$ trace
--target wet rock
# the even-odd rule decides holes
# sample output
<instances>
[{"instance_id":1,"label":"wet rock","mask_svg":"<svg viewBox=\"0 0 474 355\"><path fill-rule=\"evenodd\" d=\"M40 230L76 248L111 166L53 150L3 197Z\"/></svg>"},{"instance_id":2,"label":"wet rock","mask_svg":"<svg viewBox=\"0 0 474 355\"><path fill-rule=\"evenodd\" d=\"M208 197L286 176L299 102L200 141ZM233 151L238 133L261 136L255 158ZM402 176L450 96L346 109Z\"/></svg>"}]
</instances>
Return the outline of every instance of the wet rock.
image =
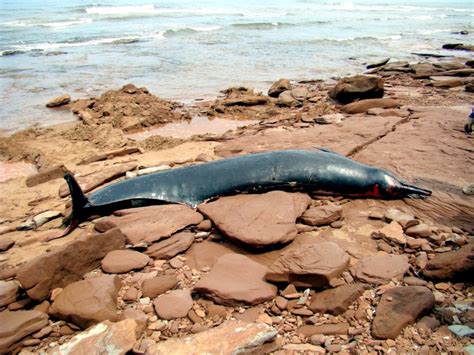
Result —
<instances>
[{"instance_id":1,"label":"wet rock","mask_svg":"<svg viewBox=\"0 0 474 355\"><path fill-rule=\"evenodd\" d=\"M291 94L296 101L302 102L306 100L309 94L308 89L304 87L296 87L291 90Z\"/></svg>"},{"instance_id":2,"label":"wet rock","mask_svg":"<svg viewBox=\"0 0 474 355\"><path fill-rule=\"evenodd\" d=\"M69 171L67 167L63 165L59 165L53 167L49 169L33 175L29 176L26 180L26 187L33 187L46 182L57 179L63 178L64 174Z\"/></svg>"},{"instance_id":3,"label":"wet rock","mask_svg":"<svg viewBox=\"0 0 474 355\"><path fill-rule=\"evenodd\" d=\"M14 281L0 281L0 307L2 307L16 301L18 290L18 284Z\"/></svg>"},{"instance_id":4,"label":"wet rock","mask_svg":"<svg viewBox=\"0 0 474 355\"><path fill-rule=\"evenodd\" d=\"M443 279L464 278L469 279L474 269L474 241L457 250L449 252L436 254L433 258L429 260L423 272L423 275L429 278L442 280Z\"/></svg>"},{"instance_id":5,"label":"wet rock","mask_svg":"<svg viewBox=\"0 0 474 355\"><path fill-rule=\"evenodd\" d=\"M148 263L150 259L147 255L131 250L116 250L109 252L101 262L102 269L108 273L126 273L130 271L144 268Z\"/></svg>"},{"instance_id":6,"label":"wet rock","mask_svg":"<svg viewBox=\"0 0 474 355\"><path fill-rule=\"evenodd\" d=\"M349 285L346 285L316 293L312 296L312 301L309 307L313 312L320 313L327 313L335 315L343 314L354 301L362 295L362 293L369 287L359 284L353 284Z\"/></svg>"},{"instance_id":7,"label":"wet rock","mask_svg":"<svg viewBox=\"0 0 474 355\"><path fill-rule=\"evenodd\" d=\"M384 80L376 76L368 75L357 75L357 76L342 78L329 92L329 96L336 101L342 104L346 104L359 99L359 100L375 98L382 98L384 93Z\"/></svg>"},{"instance_id":8,"label":"wet rock","mask_svg":"<svg viewBox=\"0 0 474 355\"><path fill-rule=\"evenodd\" d=\"M298 332L308 337L319 334L328 335L347 335L349 328L349 323L337 323L335 324L309 325L305 325L299 328Z\"/></svg>"},{"instance_id":9,"label":"wet rock","mask_svg":"<svg viewBox=\"0 0 474 355\"><path fill-rule=\"evenodd\" d=\"M191 292L188 290L173 290L168 293L157 298L153 303L156 312L158 316L162 319L169 320L179 318L186 317L188 312L193 306L193 300L191 296Z\"/></svg>"},{"instance_id":10,"label":"wet rock","mask_svg":"<svg viewBox=\"0 0 474 355\"><path fill-rule=\"evenodd\" d=\"M342 207L337 205L321 205L323 206L312 207L307 210L303 214L300 219L307 225L316 226L327 225L338 220L342 217Z\"/></svg>"},{"instance_id":11,"label":"wet rock","mask_svg":"<svg viewBox=\"0 0 474 355\"><path fill-rule=\"evenodd\" d=\"M403 230L400 224L394 221L391 222L391 223L385 226L381 229L372 233L372 236L377 239L382 238L387 241L403 245L407 243L407 239L403 232Z\"/></svg>"},{"instance_id":12,"label":"wet rock","mask_svg":"<svg viewBox=\"0 0 474 355\"><path fill-rule=\"evenodd\" d=\"M164 205L136 208L116 211L114 216L103 219L96 223L95 229L102 232L116 227L120 228L123 233L131 244L137 244L142 242L151 243L170 236L174 233L190 225L200 223L203 219L202 215L196 212L187 206L170 204L171 205Z\"/></svg>"},{"instance_id":13,"label":"wet rock","mask_svg":"<svg viewBox=\"0 0 474 355\"><path fill-rule=\"evenodd\" d=\"M400 106L400 104L397 100L386 98L379 99L367 99L353 102L342 107L341 110L349 114L366 113L369 109L378 108L386 109L389 108L396 108Z\"/></svg>"},{"instance_id":14,"label":"wet rock","mask_svg":"<svg viewBox=\"0 0 474 355\"><path fill-rule=\"evenodd\" d=\"M34 311L15 311L17 312L6 311L0 312L0 353L6 353L13 349L15 344L16 343L27 336L36 332L48 325L48 316L42 312L33 310Z\"/></svg>"},{"instance_id":15,"label":"wet rock","mask_svg":"<svg viewBox=\"0 0 474 355\"><path fill-rule=\"evenodd\" d=\"M102 259L109 251L123 248L125 244L125 238L119 229L112 229L105 233L101 234L83 234L72 241L43 254L21 266L17 272L17 279L25 290L30 298L37 300L47 297L54 288L63 287L73 282L81 279L83 275L99 266Z\"/></svg>"},{"instance_id":16,"label":"wet rock","mask_svg":"<svg viewBox=\"0 0 474 355\"><path fill-rule=\"evenodd\" d=\"M116 323L113 323L109 321L105 321L95 325L87 330L78 334L71 339L60 346L51 350L50 355L56 355L69 354L73 355L88 354L125 354L132 349L137 339L136 334L137 323L131 319L126 319Z\"/></svg>"},{"instance_id":17,"label":"wet rock","mask_svg":"<svg viewBox=\"0 0 474 355\"><path fill-rule=\"evenodd\" d=\"M277 98L282 92L289 90L293 89L292 88L290 81L287 79L279 79L278 81L274 82L268 91L268 96Z\"/></svg>"},{"instance_id":18,"label":"wet rock","mask_svg":"<svg viewBox=\"0 0 474 355\"><path fill-rule=\"evenodd\" d=\"M381 251L379 254L361 259L353 268L352 272L355 277L360 280L368 283L379 284L387 283L393 278L401 280L406 271L409 269L408 259L406 255L397 255L387 254Z\"/></svg>"},{"instance_id":19,"label":"wet rock","mask_svg":"<svg viewBox=\"0 0 474 355\"><path fill-rule=\"evenodd\" d=\"M229 107L232 106L250 106L263 105L267 104L269 100L267 97L260 95L255 94L251 95L246 94L240 96L236 98L229 98L222 101L222 105Z\"/></svg>"},{"instance_id":20,"label":"wet rock","mask_svg":"<svg viewBox=\"0 0 474 355\"><path fill-rule=\"evenodd\" d=\"M169 290L173 289L179 283L175 276L171 275L163 275L165 276L160 276L148 279L143 281L142 288L143 297L155 298L159 295L164 293Z\"/></svg>"},{"instance_id":21,"label":"wet rock","mask_svg":"<svg viewBox=\"0 0 474 355\"><path fill-rule=\"evenodd\" d=\"M172 339L150 346L149 351L150 354L160 354L164 355L173 353L180 354L228 354L251 353L259 353L262 345L275 339L277 335L277 331L269 325L262 323L258 324L232 320L226 322L218 327L190 336L179 339Z\"/></svg>"},{"instance_id":22,"label":"wet rock","mask_svg":"<svg viewBox=\"0 0 474 355\"><path fill-rule=\"evenodd\" d=\"M299 105L301 103L296 99L294 98L290 90L288 90L281 93L280 94L276 103L278 106L287 107L291 107Z\"/></svg>"},{"instance_id":23,"label":"wet rock","mask_svg":"<svg viewBox=\"0 0 474 355\"><path fill-rule=\"evenodd\" d=\"M16 242L12 239L8 237L0 237L0 251L6 251L12 247L15 243Z\"/></svg>"},{"instance_id":24,"label":"wet rock","mask_svg":"<svg viewBox=\"0 0 474 355\"><path fill-rule=\"evenodd\" d=\"M423 223L407 228L405 231L406 234L413 237L421 237L425 238L430 236L432 232L432 228L429 226Z\"/></svg>"},{"instance_id":25,"label":"wet rock","mask_svg":"<svg viewBox=\"0 0 474 355\"><path fill-rule=\"evenodd\" d=\"M184 231L176 234L164 240L157 243L153 243L145 252L146 254L155 259L168 259L172 258L180 253L185 251L191 246L195 239L194 234L188 231Z\"/></svg>"},{"instance_id":26,"label":"wet rock","mask_svg":"<svg viewBox=\"0 0 474 355\"><path fill-rule=\"evenodd\" d=\"M331 279L339 277L342 273L348 267L350 259L346 252L333 242L320 242L320 243L297 245L282 253L276 261L270 267L266 275L266 279L273 282L289 282L296 286L311 287L320 287L327 286Z\"/></svg>"},{"instance_id":27,"label":"wet rock","mask_svg":"<svg viewBox=\"0 0 474 355\"><path fill-rule=\"evenodd\" d=\"M217 303L227 305L235 305L243 303L253 305L270 300L275 297L277 291L276 287L263 281L268 268L253 261L244 255L236 254L226 254L221 256L208 274L203 276L196 284L194 291L201 293L212 299Z\"/></svg>"},{"instance_id":28,"label":"wet rock","mask_svg":"<svg viewBox=\"0 0 474 355\"><path fill-rule=\"evenodd\" d=\"M211 220L218 229L229 238L253 247L261 247L281 243L286 243L294 239L297 233L296 220L306 209L310 201L309 195L298 193L288 193L280 191L274 191L263 194L252 194L223 197L214 202L199 205L198 210Z\"/></svg>"},{"instance_id":29,"label":"wet rock","mask_svg":"<svg viewBox=\"0 0 474 355\"><path fill-rule=\"evenodd\" d=\"M71 96L66 94L65 95L59 96L55 98L52 99L46 103L46 107L52 108L61 106L65 105L69 103L71 99Z\"/></svg>"},{"instance_id":30,"label":"wet rock","mask_svg":"<svg viewBox=\"0 0 474 355\"><path fill-rule=\"evenodd\" d=\"M84 329L94 324L107 320L113 321L117 320L117 295L121 286L121 282L118 276L107 275L95 278L91 278L73 283L65 287L61 293L55 299L50 309L50 313L56 317L63 320L73 322Z\"/></svg>"},{"instance_id":31,"label":"wet rock","mask_svg":"<svg viewBox=\"0 0 474 355\"><path fill-rule=\"evenodd\" d=\"M429 310L434 306L435 302L434 296L428 288L420 286L405 286L403 287L395 287L388 290L384 293L376 311L376 315L372 325L372 333L374 337L381 339L393 339L397 337L406 325L414 322L422 312Z\"/></svg>"},{"instance_id":32,"label":"wet rock","mask_svg":"<svg viewBox=\"0 0 474 355\"><path fill-rule=\"evenodd\" d=\"M386 58L372 64L367 65L366 68L369 69L377 68L382 66L388 63L390 59L391 58Z\"/></svg>"},{"instance_id":33,"label":"wet rock","mask_svg":"<svg viewBox=\"0 0 474 355\"><path fill-rule=\"evenodd\" d=\"M397 222L405 229L415 225L419 224L419 220L415 219L415 217L409 214L405 213L393 208L391 208L386 211L385 215L384 215L387 222L389 223L393 221Z\"/></svg>"},{"instance_id":34,"label":"wet rock","mask_svg":"<svg viewBox=\"0 0 474 355\"><path fill-rule=\"evenodd\" d=\"M449 44L445 44L441 47L444 49L453 50L474 51L474 46L472 45L467 45L460 43L450 43Z\"/></svg>"}]
</instances>

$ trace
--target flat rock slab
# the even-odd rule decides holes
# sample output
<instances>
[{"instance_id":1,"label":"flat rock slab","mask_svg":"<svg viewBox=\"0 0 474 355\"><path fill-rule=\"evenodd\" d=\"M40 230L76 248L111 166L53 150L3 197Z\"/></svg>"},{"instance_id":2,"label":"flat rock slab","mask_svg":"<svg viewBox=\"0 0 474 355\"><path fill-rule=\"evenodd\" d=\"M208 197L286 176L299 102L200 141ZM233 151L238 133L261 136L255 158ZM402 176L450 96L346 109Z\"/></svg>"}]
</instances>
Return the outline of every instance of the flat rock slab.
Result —
<instances>
[{"instance_id":1,"label":"flat rock slab","mask_svg":"<svg viewBox=\"0 0 474 355\"><path fill-rule=\"evenodd\" d=\"M299 328L298 332L308 337L319 334L328 335L346 335L349 329L349 323L337 323L335 324L309 325L305 325Z\"/></svg>"},{"instance_id":2,"label":"flat rock slab","mask_svg":"<svg viewBox=\"0 0 474 355\"><path fill-rule=\"evenodd\" d=\"M406 244L407 240L406 236L404 234L402 226L398 223L394 221L390 222L390 223L379 230L372 233L375 238L381 238L391 242L403 245Z\"/></svg>"},{"instance_id":3,"label":"flat rock slab","mask_svg":"<svg viewBox=\"0 0 474 355\"><path fill-rule=\"evenodd\" d=\"M131 319L126 319L116 323L107 321L102 322L75 336L65 343L58 347L52 349L50 355L60 355L67 354L71 355L92 354L105 354L109 353L120 354L125 354L132 349L134 344L137 340L136 335L137 323Z\"/></svg>"},{"instance_id":4,"label":"flat rock slab","mask_svg":"<svg viewBox=\"0 0 474 355\"><path fill-rule=\"evenodd\" d=\"M249 323L236 320L231 320L215 328L187 337L179 339L172 339L152 345L149 349L148 353L157 355L180 354L196 355L203 354L226 354L259 353L258 349L262 345L275 339L277 335L277 331L272 327L266 324Z\"/></svg>"},{"instance_id":5,"label":"flat rock slab","mask_svg":"<svg viewBox=\"0 0 474 355\"><path fill-rule=\"evenodd\" d=\"M335 315L343 314L354 301L361 296L363 292L367 289L367 286L359 284L349 284L351 285L346 285L316 293L312 296L310 307L311 311L319 313L327 313Z\"/></svg>"},{"instance_id":6,"label":"flat rock slab","mask_svg":"<svg viewBox=\"0 0 474 355\"><path fill-rule=\"evenodd\" d=\"M270 300L276 296L277 289L275 286L263 281L268 268L253 261L247 257L239 254L226 254L221 256L208 274L203 276L195 285L194 291L201 293L212 299L218 304L229 305L247 304L253 305Z\"/></svg>"},{"instance_id":7,"label":"flat rock slab","mask_svg":"<svg viewBox=\"0 0 474 355\"><path fill-rule=\"evenodd\" d=\"M161 319L170 320L178 318L186 317L188 313L191 309L193 305L193 300L191 296L191 292L188 290L174 290L166 294L159 297L153 302L154 308L157 314Z\"/></svg>"},{"instance_id":8,"label":"flat rock slab","mask_svg":"<svg viewBox=\"0 0 474 355\"><path fill-rule=\"evenodd\" d=\"M431 309L435 303L435 299L432 293L428 288L421 286L407 286L403 287L395 287L390 289L384 293L376 311L376 315L372 325L372 335L377 338L381 339L396 338L401 332L405 326L416 321L419 315L423 312Z\"/></svg>"},{"instance_id":9,"label":"flat rock slab","mask_svg":"<svg viewBox=\"0 0 474 355\"><path fill-rule=\"evenodd\" d=\"M285 282L304 287L320 287L327 286L330 280L339 276L348 267L350 260L349 255L335 243L329 242L321 242L312 244L301 244L293 247L282 253L278 259L271 265L266 275L266 279L273 282Z\"/></svg>"},{"instance_id":10,"label":"flat rock slab","mask_svg":"<svg viewBox=\"0 0 474 355\"><path fill-rule=\"evenodd\" d=\"M26 291L29 297L36 300L46 298L54 288L64 287L71 283L82 279L84 274L100 266L100 262L109 251L124 248L125 244L125 238L119 229L112 229L105 233L101 234L84 234L64 245L47 252L28 262L17 270L17 279Z\"/></svg>"},{"instance_id":11,"label":"flat rock slab","mask_svg":"<svg viewBox=\"0 0 474 355\"><path fill-rule=\"evenodd\" d=\"M129 147L131 148L126 148L110 151L103 153L95 155L90 156L86 158L85 158L78 163L78 165L82 165L89 164L93 162L105 160L110 159L116 157L128 155L140 152L141 153L143 152L139 149L141 148L133 147Z\"/></svg>"},{"instance_id":12,"label":"flat rock slab","mask_svg":"<svg viewBox=\"0 0 474 355\"><path fill-rule=\"evenodd\" d=\"M143 297L148 297L152 299L164 293L169 290L173 289L178 283L177 278L173 275L164 275L144 280L142 284L142 289Z\"/></svg>"},{"instance_id":13,"label":"flat rock slab","mask_svg":"<svg viewBox=\"0 0 474 355\"><path fill-rule=\"evenodd\" d=\"M29 311L6 311L0 312L0 353L8 353L18 341L29 335L38 331L48 325L48 317L45 313L34 310Z\"/></svg>"},{"instance_id":14,"label":"flat rock slab","mask_svg":"<svg viewBox=\"0 0 474 355\"><path fill-rule=\"evenodd\" d=\"M353 117L344 121L337 126L333 125L326 125L291 131L271 130L255 133L251 135L239 137L230 141L221 144L215 148L215 153L220 156L225 157L242 154L254 153L282 149L314 149L314 147L324 147L335 151L341 154L346 155L355 148L391 130L391 126L401 119L396 117L384 117L369 116L365 117Z\"/></svg>"},{"instance_id":15,"label":"flat rock slab","mask_svg":"<svg viewBox=\"0 0 474 355\"><path fill-rule=\"evenodd\" d=\"M316 226L328 225L338 220L342 217L342 207L337 205L324 205L312 207L307 210L303 214L300 219L307 225Z\"/></svg>"},{"instance_id":16,"label":"flat rock slab","mask_svg":"<svg viewBox=\"0 0 474 355\"><path fill-rule=\"evenodd\" d=\"M423 272L423 275L429 278L441 280L444 279L451 279L456 278L461 279L465 278L467 280L472 279L474 268L474 241L457 250L449 252L437 254L431 259L428 262Z\"/></svg>"},{"instance_id":17,"label":"flat rock slab","mask_svg":"<svg viewBox=\"0 0 474 355\"><path fill-rule=\"evenodd\" d=\"M391 108L396 108L400 106L400 104L397 100L386 98L381 98L377 99L370 99L362 100L348 104L342 107L342 111L350 114L365 113L370 109L375 108L380 108L384 109Z\"/></svg>"},{"instance_id":18,"label":"flat rock slab","mask_svg":"<svg viewBox=\"0 0 474 355\"><path fill-rule=\"evenodd\" d=\"M150 261L150 257L142 253L136 251L130 250L116 250L109 252L101 262L102 269L108 273L126 273L135 270L144 268L148 263Z\"/></svg>"},{"instance_id":19,"label":"flat rock slab","mask_svg":"<svg viewBox=\"0 0 474 355\"><path fill-rule=\"evenodd\" d=\"M18 286L17 282L13 281L0 281L0 307L2 307L16 301L18 290Z\"/></svg>"},{"instance_id":20,"label":"flat rock slab","mask_svg":"<svg viewBox=\"0 0 474 355\"><path fill-rule=\"evenodd\" d=\"M155 259L168 259L172 258L182 252L186 251L193 243L195 238L193 233L186 231L176 234L162 241L153 244L144 252Z\"/></svg>"},{"instance_id":21,"label":"flat rock slab","mask_svg":"<svg viewBox=\"0 0 474 355\"><path fill-rule=\"evenodd\" d=\"M150 244L161 239L169 237L174 233L190 225L199 224L203 219L202 215L187 206L174 204L162 205L128 209L116 211L113 216L103 219L96 223L95 228L97 230L103 232L116 227L120 228L123 233L126 237L129 243L136 244L143 242Z\"/></svg>"},{"instance_id":22,"label":"flat rock slab","mask_svg":"<svg viewBox=\"0 0 474 355\"><path fill-rule=\"evenodd\" d=\"M408 271L409 267L408 259L406 255L394 255L381 252L379 254L361 259L353 268L352 272L356 278L367 283L380 284L388 283L393 278L401 280L406 271Z\"/></svg>"},{"instance_id":23,"label":"flat rock slab","mask_svg":"<svg viewBox=\"0 0 474 355\"><path fill-rule=\"evenodd\" d=\"M117 320L117 295L122 283L117 275L106 275L95 278L91 278L73 283L65 287L58 295L52 304L49 312L57 318L76 324L84 329L92 325L105 320L113 321Z\"/></svg>"},{"instance_id":24,"label":"flat rock slab","mask_svg":"<svg viewBox=\"0 0 474 355\"><path fill-rule=\"evenodd\" d=\"M139 165L135 163L129 163L125 164L102 169L101 171L84 176L76 177L78 182L84 192L88 192L106 183L116 179L124 174L128 171L136 169ZM60 197L65 197L69 195L69 189L67 184L63 184L60 188L59 193Z\"/></svg>"},{"instance_id":25,"label":"flat rock slab","mask_svg":"<svg viewBox=\"0 0 474 355\"><path fill-rule=\"evenodd\" d=\"M63 178L64 174L69 171L67 167L63 165L59 165L51 168L45 171L32 175L28 176L26 180L26 187L33 187L46 182L59 178Z\"/></svg>"},{"instance_id":26,"label":"flat rock slab","mask_svg":"<svg viewBox=\"0 0 474 355\"><path fill-rule=\"evenodd\" d=\"M305 211L311 200L306 194L298 193L289 193L281 191L273 191L263 194L252 194L223 197L214 202L199 205L198 210L211 220L218 229L229 238L253 247L260 247L292 241L297 233L295 221Z\"/></svg>"}]
</instances>

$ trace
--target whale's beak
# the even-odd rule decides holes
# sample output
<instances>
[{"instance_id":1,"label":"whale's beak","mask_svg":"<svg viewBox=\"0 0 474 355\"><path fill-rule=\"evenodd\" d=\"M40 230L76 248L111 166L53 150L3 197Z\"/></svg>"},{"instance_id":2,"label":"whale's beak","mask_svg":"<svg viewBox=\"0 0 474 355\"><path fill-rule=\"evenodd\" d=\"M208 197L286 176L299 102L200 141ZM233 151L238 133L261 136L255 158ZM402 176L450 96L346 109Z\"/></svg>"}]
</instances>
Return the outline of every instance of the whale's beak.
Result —
<instances>
[{"instance_id":1,"label":"whale's beak","mask_svg":"<svg viewBox=\"0 0 474 355\"><path fill-rule=\"evenodd\" d=\"M397 190L398 194L403 196L403 195L407 196L411 195L422 196L429 196L433 193L432 192L431 190L421 188L407 183L401 182L400 181L398 185L397 183L396 192Z\"/></svg>"}]
</instances>

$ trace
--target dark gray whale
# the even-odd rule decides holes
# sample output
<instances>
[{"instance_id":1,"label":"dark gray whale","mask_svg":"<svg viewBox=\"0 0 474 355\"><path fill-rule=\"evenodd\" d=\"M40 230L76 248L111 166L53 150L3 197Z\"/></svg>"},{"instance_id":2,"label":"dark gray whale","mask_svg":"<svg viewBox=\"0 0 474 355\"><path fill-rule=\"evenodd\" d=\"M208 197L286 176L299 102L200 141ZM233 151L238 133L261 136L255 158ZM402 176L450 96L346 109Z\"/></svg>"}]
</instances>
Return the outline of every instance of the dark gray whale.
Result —
<instances>
[{"instance_id":1,"label":"dark gray whale","mask_svg":"<svg viewBox=\"0 0 474 355\"><path fill-rule=\"evenodd\" d=\"M73 176L67 172L64 177L68 184L72 198L72 213L64 222L70 227L65 231L66 235L81 222L94 215L107 215L118 209L165 203L182 203L195 207L199 204L213 198L243 192L254 192L278 189L297 188L309 191L316 191L355 197L368 197L392 199L410 196L430 196L431 191L413 186L398 179L390 172L360 163L333 152L323 149L313 150L285 150L239 156L186 167L178 168L142 176L112 184L85 196Z\"/></svg>"}]
</instances>

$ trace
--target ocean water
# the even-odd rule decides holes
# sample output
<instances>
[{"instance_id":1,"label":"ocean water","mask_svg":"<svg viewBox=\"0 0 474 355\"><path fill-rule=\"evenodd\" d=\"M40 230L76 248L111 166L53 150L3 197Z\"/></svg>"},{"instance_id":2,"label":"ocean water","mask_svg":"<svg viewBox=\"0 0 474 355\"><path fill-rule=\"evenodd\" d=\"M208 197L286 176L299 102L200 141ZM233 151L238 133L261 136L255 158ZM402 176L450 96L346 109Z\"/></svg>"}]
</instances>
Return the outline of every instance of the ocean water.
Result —
<instances>
[{"instance_id":1,"label":"ocean water","mask_svg":"<svg viewBox=\"0 0 474 355\"><path fill-rule=\"evenodd\" d=\"M325 79L361 72L365 64L389 57L398 60L418 61L423 59L411 53L418 52L470 56L467 52L456 53L440 50L443 43L461 42L473 44L474 1L470 0L365 0L343 1L317 0L268 0L250 1L208 0L204 1L178 0L133 1L129 0L100 1L96 0L0 0L0 129L10 131L36 124L47 125L74 119L70 114L45 109L44 104L51 98L68 92L74 99L93 96L128 83L148 87L151 92L164 98L187 102L195 98L210 98L218 95L219 91L233 85L247 85L265 91L273 81L281 77L297 80ZM454 33L466 29L470 35Z\"/></svg>"}]
</instances>

